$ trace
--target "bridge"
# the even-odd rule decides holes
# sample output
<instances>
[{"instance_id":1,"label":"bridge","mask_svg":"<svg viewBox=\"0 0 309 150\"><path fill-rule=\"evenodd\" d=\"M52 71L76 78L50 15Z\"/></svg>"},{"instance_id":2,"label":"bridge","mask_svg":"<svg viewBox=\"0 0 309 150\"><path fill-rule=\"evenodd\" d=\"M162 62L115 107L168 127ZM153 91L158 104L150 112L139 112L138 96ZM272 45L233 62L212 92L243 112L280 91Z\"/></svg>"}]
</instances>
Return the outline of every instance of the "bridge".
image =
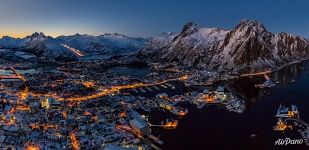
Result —
<instances>
[{"instance_id":1,"label":"bridge","mask_svg":"<svg viewBox=\"0 0 309 150\"><path fill-rule=\"evenodd\" d=\"M308 128L309 128L309 124L299 119L295 118L289 118L285 119L287 121L291 120L292 121L296 121L300 123Z\"/></svg>"}]
</instances>

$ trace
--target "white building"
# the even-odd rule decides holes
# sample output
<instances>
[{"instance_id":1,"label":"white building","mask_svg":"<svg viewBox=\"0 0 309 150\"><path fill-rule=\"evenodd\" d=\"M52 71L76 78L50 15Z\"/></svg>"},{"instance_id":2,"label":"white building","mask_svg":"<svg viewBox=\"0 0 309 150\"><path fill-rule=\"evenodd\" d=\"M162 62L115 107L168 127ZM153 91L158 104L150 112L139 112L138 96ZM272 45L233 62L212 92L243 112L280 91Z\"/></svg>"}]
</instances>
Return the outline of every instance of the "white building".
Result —
<instances>
[{"instance_id":1,"label":"white building","mask_svg":"<svg viewBox=\"0 0 309 150\"><path fill-rule=\"evenodd\" d=\"M151 133L151 129L149 124L145 121L139 118L135 118L135 119L129 121L131 122L129 122L131 127L140 134L145 135L150 135Z\"/></svg>"}]
</instances>

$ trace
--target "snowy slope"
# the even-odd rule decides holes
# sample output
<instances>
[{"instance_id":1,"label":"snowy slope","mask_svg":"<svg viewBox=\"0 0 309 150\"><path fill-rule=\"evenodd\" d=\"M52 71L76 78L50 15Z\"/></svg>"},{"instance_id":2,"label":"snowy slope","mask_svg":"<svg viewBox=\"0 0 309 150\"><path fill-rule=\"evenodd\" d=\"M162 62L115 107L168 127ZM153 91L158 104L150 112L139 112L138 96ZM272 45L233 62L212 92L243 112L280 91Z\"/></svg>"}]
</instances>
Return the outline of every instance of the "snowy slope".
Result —
<instances>
[{"instance_id":1,"label":"snowy slope","mask_svg":"<svg viewBox=\"0 0 309 150\"><path fill-rule=\"evenodd\" d=\"M266 28L260 23L256 21L244 20L233 29L229 31L216 28L200 28L197 24L191 23L186 24L181 32L176 36L169 36L174 40L167 42L162 42L158 44L158 40L152 40L138 53L153 61L165 63L176 63L183 66L188 66L211 69L219 71L230 71L249 72L268 69L275 69L283 65L309 57L309 44L304 38L285 33L274 34L266 30Z\"/></svg>"},{"instance_id":2,"label":"snowy slope","mask_svg":"<svg viewBox=\"0 0 309 150\"><path fill-rule=\"evenodd\" d=\"M33 54L40 57L46 57L47 59L68 58L73 59L76 57L66 48L65 48L61 45L60 44L65 41L63 41L49 36L46 36L42 33L37 33L37 32L33 34L24 38L22 43L20 44L18 48L22 50Z\"/></svg>"},{"instance_id":3,"label":"snowy slope","mask_svg":"<svg viewBox=\"0 0 309 150\"><path fill-rule=\"evenodd\" d=\"M177 62L183 65L190 66L195 66L198 62L202 61L206 63L210 60L212 56L215 52L214 50L217 46L221 40L223 40L225 36L229 31L223 30L216 28L200 28L197 24L193 23L187 23L183 28L180 34L176 35L170 35L168 39L173 39L166 42L165 40L163 44L158 44L158 40L154 41L152 40L145 46L146 47L139 52L142 54L146 51L149 51L145 57L153 56L154 59L167 62ZM154 48L156 55L152 55L151 52ZM165 45L158 47L155 45ZM156 39L158 38L153 38Z\"/></svg>"},{"instance_id":4,"label":"snowy slope","mask_svg":"<svg viewBox=\"0 0 309 150\"><path fill-rule=\"evenodd\" d=\"M7 36L4 36L0 41L0 48L16 48L20 46L23 41L22 39L18 39Z\"/></svg>"},{"instance_id":5,"label":"snowy slope","mask_svg":"<svg viewBox=\"0 0 309 150\"><path fill-rule=\"evenodd\" d=\"M18 39L9 37L3 37L0 41L0 48L13 48L23 50L34 54L37 56L51 58L51 59L61 57L75 58L76 56L73 52L68 49L69 48L62 45L66 45L72 48L80 50L83 54L102 53L102 54L109 53L127 53L135 51L141 48L146 44L147 40L140 38L135 38L122 35L116 33L112 34L106 34L98 36L87 35L83 35L77 34L69 36L60 36L56 38L50 37L51 36L46 36L42 33L37 33L37 32L33 34L22 39Z\"/></svg>"},{"instance_id":6,"label":"snowy slope","mask_svg":"<svg viewBox=\"0 0 309 150\"><path fill-rule=\"evenodd\" d=\"M74 48L79 49L87 53L95 52L102 53L125 53L135 51L143 47L147 41L145 39L141 38L133 38L115 33L113 34L106 34L98 36L84 35L77 34L75 35L69 36L65 36L57 37L57 39L63 40L65 45L66 44L69 46Z\"/></svg>"},{"instance_id":7,"label":"snowy slope","mask_svg":"<svg viewBox=\"0 0 309 150\"><path fill-rule=\"evenodd\" d=\"M177 35L177 34L170 32L168 33L163 33L158 36L151 38L150 42L146 44L144 48L140 51L139 50L139 55L144 56L148 56L149 58L149 55L158 55L155 53L160 53L162 49L169 45Z\"/></svg>"}]
</instances>

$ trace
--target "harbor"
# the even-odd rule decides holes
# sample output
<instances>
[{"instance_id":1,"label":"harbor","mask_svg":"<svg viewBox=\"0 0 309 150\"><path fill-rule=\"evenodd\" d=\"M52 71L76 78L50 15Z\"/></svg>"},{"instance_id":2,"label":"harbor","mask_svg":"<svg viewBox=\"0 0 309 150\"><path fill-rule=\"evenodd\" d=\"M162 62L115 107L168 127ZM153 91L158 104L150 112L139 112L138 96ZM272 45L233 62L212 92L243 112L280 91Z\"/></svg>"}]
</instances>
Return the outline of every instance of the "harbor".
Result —
<instances>
[{"instance_id":1,"label":"harbor","mask_svg":"<svg viewBox=\"0 0 309 150\"><path fill-rule=\"evenodd\" d=\"M255 78L243 78L229 81L230 85L234 88L234 92L244 97L246 109L241 114L231 113L224 107L220 105L205 105L199 109L194 103L184 103L180 105L188 108L189 113L178 122L178 127L174 130L166 130L159 128L154 128L153 133L160 134L160 138L164 141L163 149L187 149L192 148L198 149L201 147L209 147L209 149L228 149L232 148L245 149L282 149L286 148L293 149L307 149L307 141L304 137L308 135L307 131L298 127L295 127L294 122L299 126L306 127L298 121L287 120L287 125L292 127L292 131L289 127L283 132L274 130L274 126L278 123L277 112L280 105L289 107L292 111L291 105L297 106L300 119L305 122L309 122L309 112L306 111L309 104L308 100L309 96L306 88L309 83L309 77L308 75L309 65L308 61L285 68L269 75L272 80L281 82L269 88L259 88L255 87L256 84L265 82L264 76L260 75ZM275 141L279 139L286 139L284 138L299 139L304 139L303 143L299 145L275 146ZM165 118L171 116L166 114L161 110L154 110L149 120L152 122L158 122L158 125ZM263 91L269 91L271 94L267 94ZM205 88L201 88L201 94ZM291 83L292 79L297 82ZM220 141L225 141L223 145ZM191 132L185 132L189 130ZM238 140L232 140L236 138Z\"/></svg>"}]
</instances>

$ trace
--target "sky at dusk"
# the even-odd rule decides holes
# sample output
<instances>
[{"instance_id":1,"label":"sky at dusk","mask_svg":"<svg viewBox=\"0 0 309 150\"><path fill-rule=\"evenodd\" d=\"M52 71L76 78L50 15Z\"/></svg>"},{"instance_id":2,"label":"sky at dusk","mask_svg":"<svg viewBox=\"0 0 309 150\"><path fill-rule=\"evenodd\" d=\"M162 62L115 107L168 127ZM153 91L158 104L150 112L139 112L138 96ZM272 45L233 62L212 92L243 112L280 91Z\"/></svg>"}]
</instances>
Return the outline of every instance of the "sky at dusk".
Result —
<instances>
[{"instance_id":1,"label":"sky at dusk","mask_svg":"<svg viewBox=\"0 0 309 150\"><path fill-rule=\"evenodd\" d=\"M309 38L309 0L257 0L253 1L245 0L171 0L153 0L149 1L145 0L0 0L0 37L7 35L17 37L23 37L34 32L41 32L51 36L68 35L77 33L86 34L99 35L105 33L119 33L137 37L149 37L157 35L163 32L179 32L185 23L191 21L195 22L204 27L217 27L226 29L230 29L237 25L243 19L250 19L259 21L263 23L269 31L276 33L283 31L303 36Z\"/></svg>"}]
</instances>

